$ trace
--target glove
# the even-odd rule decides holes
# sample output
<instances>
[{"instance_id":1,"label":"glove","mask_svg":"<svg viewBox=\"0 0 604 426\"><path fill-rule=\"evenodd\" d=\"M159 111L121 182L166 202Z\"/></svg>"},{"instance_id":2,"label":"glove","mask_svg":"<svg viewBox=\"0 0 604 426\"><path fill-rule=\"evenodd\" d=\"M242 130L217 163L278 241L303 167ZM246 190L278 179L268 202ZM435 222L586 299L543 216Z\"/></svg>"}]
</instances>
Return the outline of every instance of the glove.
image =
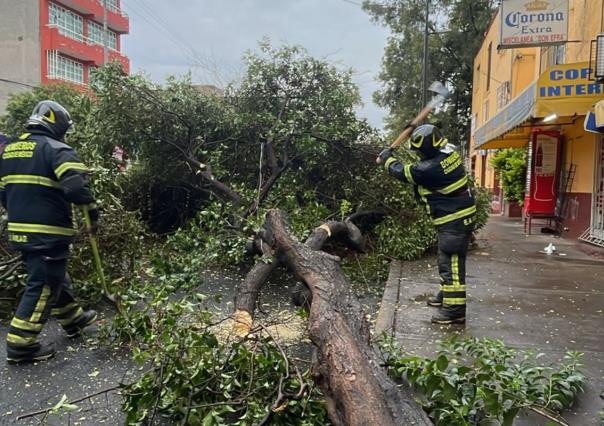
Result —
<instances>
[{"instance_id":1,"label":"glove","mask_svg":"<svg viewBox=\"0 0 604 426\"><path fill-rule=\"evenodd\" d=\"M94 223L98 222L99 218L99 211L97 207L93 208L88 211L91 221Z\"/></svg>"},{"instance_id":2,"label":"glove","mask_svg":"<svg viewBox=\"0 0 604 426\"><path fill-rule=\"evenodd\" d=\"M85 234L96 235L98 228L99 211L95 203L94 204L86 205L81 206L82 210L88 213L90 220L90 225L86 224L86 227L84 231Z\"/></svg>"},{"instance_id":3,"label":"glove","mask_svg":"<svg viewBox=\"0 0 604 426\"><path fill-rule=\"evenodd\" d=\"M390 148L386 148L388 149L385 149L380 153L378 157L380 164L381 164L385 163L387 159L391 157L393 154L393 150Z\"/></svg>"}]
</instances>

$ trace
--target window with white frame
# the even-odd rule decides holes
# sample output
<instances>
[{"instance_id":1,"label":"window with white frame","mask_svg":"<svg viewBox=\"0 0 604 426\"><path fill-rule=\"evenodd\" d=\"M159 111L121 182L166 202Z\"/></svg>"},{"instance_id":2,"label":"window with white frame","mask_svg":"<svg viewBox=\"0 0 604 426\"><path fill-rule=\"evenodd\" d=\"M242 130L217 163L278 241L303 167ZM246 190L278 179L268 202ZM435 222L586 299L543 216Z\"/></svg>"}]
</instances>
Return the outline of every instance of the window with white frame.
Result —
<instances>
[{"instance_id":1,"label":"window with white frame","mask_svg":"<svg viewBox=\"0 0 604 426\"><path fill-rule=\"evenodd\" d=\"M119 5L117 0L105 0L107 9L111 11L116 13L120 13Z\"/></svg>"},{"instance_id":2,"label":"window with white frame","mask_svg":"<svg viewBox=\"0 0 604 426\"><path fill-rule=\"evenodd\" d=\"M92 21L88 21L88 37L90 42L95 44L104 45L103 32L103 26ZM110 49L117 50L117 34L109 29L107 31L107 45Z\"/></svg>"},{"instance_id":3,"label":"window with white frame","mask_svg":"<svg viewBox=\"0 0 604 426\"><path fill-rule=\"evenodd\" d=\"M57 51L48 51L47 54L48 78L63 80L84 85L84 64L58 54Z\"/></svg>"},{"instance_id":4,"label":"window with white frame","mask_svg":"<svg viewBox=\"0 0 604 426\"><path fill-rule=\"evenodd\" d=\"M496 96L497 100L497 110L501 109L508 104L511 99L511 81L506 81L501 83L498 87Z\"/></svg>"},{"instance_id":5,"label":"window with white frame","mask_svg":"<svg viewBox=\"0 0 604 426\"><path fill-rule=\"evenodd\" d=\"M56 26L58 27L59 33L79 41L83 41L84 37L83 28L83 18L79 15L54 3L50 2L49 5L49 25Z\"/></svg>"}]
</instances>

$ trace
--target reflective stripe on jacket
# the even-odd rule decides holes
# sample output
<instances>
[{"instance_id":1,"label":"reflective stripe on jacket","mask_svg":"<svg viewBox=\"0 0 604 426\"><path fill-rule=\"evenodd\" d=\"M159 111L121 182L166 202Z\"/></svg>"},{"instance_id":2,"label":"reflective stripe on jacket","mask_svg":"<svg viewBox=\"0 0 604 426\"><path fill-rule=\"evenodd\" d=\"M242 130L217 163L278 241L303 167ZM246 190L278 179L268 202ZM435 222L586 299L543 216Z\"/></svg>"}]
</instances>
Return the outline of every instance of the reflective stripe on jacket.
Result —
<instances>
[{"instance_id":1,"label":"reflective stripe on jacket","mask_svg":"<svg viewBox=\"0 0 604 426\"><path fill-rule=\"evenodd\" d=\"M14 248L21 250L39 250L70 242L78 232L73 228L71 203L79 205L89 205L95 202L89 186L88 170L71 147L44 134L25 133L18 139L7 144L0 158L0 198L8 213L8 223L9 241Z\"/></svg>"},{"instance_id":2,"label":"reflective stripe on jacket","mask_svg":"<svg viewBox=\"0 0 604 426\"><path fill-rule=\"evenodd\" d=\"M475 219L476 208L474 197L468 185L468 178L464 169L462 159L456 150L451 152L441 152L432 158L420 161L414 165L401 163L394 157L390 157L385 164L386 168L390 174L402 181L413 184L417 198L427 205L434 224L440 228L462 231L472 227Z\"/></svg>"}]
</instances>

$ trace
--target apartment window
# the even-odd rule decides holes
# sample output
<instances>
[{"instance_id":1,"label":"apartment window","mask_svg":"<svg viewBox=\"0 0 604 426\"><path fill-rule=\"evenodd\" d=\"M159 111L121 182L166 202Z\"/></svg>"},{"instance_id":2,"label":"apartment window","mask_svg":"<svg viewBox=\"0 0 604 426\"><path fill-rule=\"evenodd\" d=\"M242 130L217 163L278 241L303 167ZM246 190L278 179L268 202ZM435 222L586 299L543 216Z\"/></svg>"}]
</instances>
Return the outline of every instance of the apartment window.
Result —
<instances>
[{"instance_id":1,"label":"apartment window","mask_svg":"<svg viewBox=\"0 0 604 426\"><path fill-rule=\"evenodd\" d=\"M480 75L481 69L479 64L476 69L475 78L475 85L474 89L477 90L481 89L480 88L480 82L481 80Z\"/></svg>"},{"instance_id":2,"label":"apartment window","mask_svg":"<svg viewBox=\"0 0 604 426\"><path fill-rule=\"evenodd\" d=\"M83 64L79 62L58 54L58 51L48 51L47 56L48 78L63 80L84 85L84 68Z\"/></svg>"},{"instance_id":3,"label":"apartment window","mask_svg":"<svg viewBox=\"0 0 604 426\"><path fill-rule=\"evenodd\" d=\"M509 80L500 84L497 89L497 110L502 109L510 101L511 95L511 85Z\"/></svg>"},{"instance_id":4,"label":"apartment window","mask_svg":"<svg viewBox=\"0 0 604 426\"><path fill-rule=\"evenodd\" d=\"M487 72L486 91L489 91L490 87L491 73L492 51L492 42L490 42L488 48L488 57Z\"/></svg>"},{"instance_id":5,"label":"apartment window","mask_svg":"<svg viewBox=\"0 0 604 426\"><path fill-rule=\"evenodd\" d=\"M90 43L104 45L103 32L103 26L92 21L88 21L88 36ZM117 34L109 29L107 31L107 45L110 49L117 50Z\"/></svg>"},{"instance_id":6,"label":"apartment window","mask_svg":"<svg viewBox=\"0 0 604 426\"><path fill-rule=\"evenodd\" d=\"M484 104L483 117L483 123L486 123L489 119L489 100L487 99Z\"/></svg>"},{"instance_id":7,"label":"apartment window","mask_svg":"<svg viewBox=\"0 0 604 426\"><path fill-rule=\"evenodd\" d=\"M57 26L59 31L61 34L79 41L83 41L84 37L83 32L83 20L81 16L54 3L49 3L49 25Z\"/></svg>"},{"instance_id":8,"label":"apartment window","mask_svg":"<svg viewBox=\"0 0 604 426\"><path fill-rule=\"evenodd\" d=\"M559 45L557 46L553 46L553 56L552 65L564 64L565 60L565 45Z\"/></svg>"},{"instance_id":9,"label":"apartment window","mask_svg":"<svg viewBox=\"0 0 604 426\"><path fill-rule=\"evenodd\" d=\"M116 13L120 13L119 5L118 4L118 0L105 0L107 9L111 11Z\"/></svg>"}]
</instances>

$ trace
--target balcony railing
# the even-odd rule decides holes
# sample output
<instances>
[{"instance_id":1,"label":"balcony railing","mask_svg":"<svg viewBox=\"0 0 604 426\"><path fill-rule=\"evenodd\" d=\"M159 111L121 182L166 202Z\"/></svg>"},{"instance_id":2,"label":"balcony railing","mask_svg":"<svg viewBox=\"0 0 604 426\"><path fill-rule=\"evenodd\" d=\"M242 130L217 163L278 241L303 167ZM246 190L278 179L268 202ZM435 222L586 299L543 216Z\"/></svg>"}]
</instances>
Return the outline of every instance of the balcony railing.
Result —
<instances>
[{"instance_id":1,"label":"balcony railing","mask_svg":"<svg viewBox=\"0 0 604 426\"><path fill-rule=\"evenodd\" d=\"M74 31L70 29L64 27L57 24L48 24L47 27L52 29L53 28L57 29L58 32L66 37L70 38L76 41L83 43L87 45L95 45L104 46L103 43L96 40L93 40L88 37L86 37L82 34ZM120 53L117 49L111 47L111 46L107 45L108 49L115 52Z\"/></svg>"},{"instance_id":2,"label":"balcony railing","mask_svg":"<svg viewBox=\"0 0 604 426\"><path fill-rule=\"evenodd\" d=\"M104 0L52 0L55 2L71 9L86 17L91 18L91 17L98 22L102 22L104 15ZM127 14L122 9L107 2L107 19L109 27L120 33L128 33L129 29L129 19Z\"/></svg>"}]
</instances>

